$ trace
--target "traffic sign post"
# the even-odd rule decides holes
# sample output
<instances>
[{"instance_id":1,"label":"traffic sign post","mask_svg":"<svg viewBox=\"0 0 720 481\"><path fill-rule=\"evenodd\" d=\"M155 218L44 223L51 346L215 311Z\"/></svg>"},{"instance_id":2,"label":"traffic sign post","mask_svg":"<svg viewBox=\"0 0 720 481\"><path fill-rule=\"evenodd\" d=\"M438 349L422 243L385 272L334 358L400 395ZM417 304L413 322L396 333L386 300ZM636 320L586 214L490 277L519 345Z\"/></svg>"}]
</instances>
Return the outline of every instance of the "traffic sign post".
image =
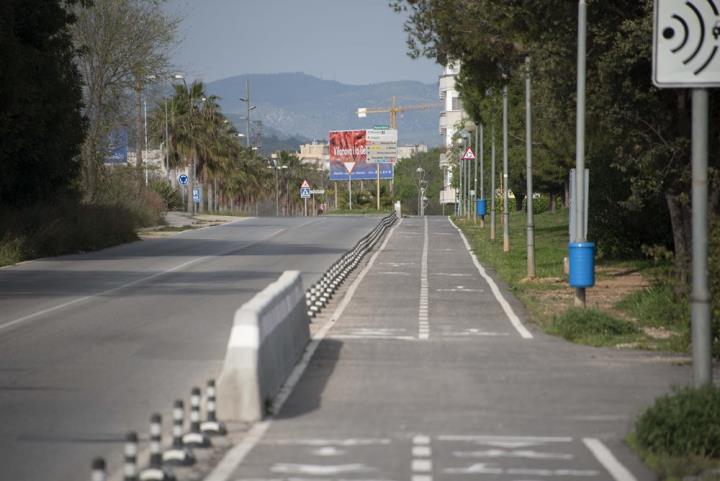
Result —
<instances>
[{"instance_id":1,"label":"traffic sign post","mask_svg":"<svg viewBox=\"0 0 720 481\"><path fill-rule=\"evenodd\" d=\"M307 199L309 199L310 198L312 194L310 185L307 181L305 179L301 185L300 192L300 196L304 201L304 216L307 216Z\"/></svg>"},{"instance_id":2,"label":"traffic sign post","mask_svg":"<svg viewBox=\"0 0 720 481\"><path fill-rule=\"evenodd\" d=\"M653 82L660 88L692 88L692 283L691 306L693 370L694 386L699 387L712 382L712 340L710 306L710 295L707 270L708 185L709 93L707 88L720 86L720 60L718 42L720 38L720 25L717 21L720 11L717 0L655 0L655 19L653 43Z\"/></svg>"}]
</instances>

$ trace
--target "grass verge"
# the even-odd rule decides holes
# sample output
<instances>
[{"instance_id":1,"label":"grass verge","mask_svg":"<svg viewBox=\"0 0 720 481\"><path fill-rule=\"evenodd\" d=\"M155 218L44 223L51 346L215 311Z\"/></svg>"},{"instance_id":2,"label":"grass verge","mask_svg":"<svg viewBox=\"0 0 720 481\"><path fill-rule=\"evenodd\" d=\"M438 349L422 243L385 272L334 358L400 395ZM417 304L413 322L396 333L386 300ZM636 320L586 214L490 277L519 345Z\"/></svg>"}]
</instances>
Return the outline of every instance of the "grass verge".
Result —
<instances>
[{"instance_id":1,"label":"grass verge","mask_svg":"<svg viewBox=\"0 0 720 481\"><path fill-rule=\"evenodd\" d=\"M568 232L568 210L560 210L555 213L546 212L535 216L535 243L536 279L527 279L527 259L525 213L513 212L509 218L510 252L503 252L502 226L498 215L497 236L492 240L488 221L484 227L471 221L456 218L455 223L464 231L480 261L496 271L528 309L533 320L546 332L579 343L595 346L629 347L686 353L689 345L689 308L686 300L678 298L664 281L667 269L665 265L657 265L650 261L640 260L617 262L597 258L596 275L596 286L587 292L589 310L574 310L573 293L563 272L563 261L567 254Z\"/></svg>"}]
</instances>

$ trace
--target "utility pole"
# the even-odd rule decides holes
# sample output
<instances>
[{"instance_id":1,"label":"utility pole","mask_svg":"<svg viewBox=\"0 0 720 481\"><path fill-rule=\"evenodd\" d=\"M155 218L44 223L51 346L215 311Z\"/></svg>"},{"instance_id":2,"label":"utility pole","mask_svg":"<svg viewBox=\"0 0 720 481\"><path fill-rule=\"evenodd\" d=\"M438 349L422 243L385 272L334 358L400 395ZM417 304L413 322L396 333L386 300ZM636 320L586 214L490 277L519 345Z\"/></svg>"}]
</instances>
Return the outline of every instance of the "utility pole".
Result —
<instances>
[{"instance_id":1,"label":"utility pole","mask_svg":"<svg viewBox=\"0 0 720 481\"><path fill-rule=\"evenodd\" d=\"M508 166L508 87L506 84L503 89L503 251L507 253L510 249L509 234L509 199Z\"/></svg>"},{"instance_id":2,"label":"utility pole","mask_svg":"<svg viewBox=\"0 0 720 481\"><path fill-rule=\"evenodd\" d=\"M526 172L527 200L526 204L527 210L526 218L527 224L527 278L532 279L536 277L536 271L534 245L534 223L533 200L532 158L532 117L531 86L531 60L529 56L526 59Z\"/></svg>"},{"instance_id":3,"label":"utility pole","mask_svg":"<svg viewBox=\"0 0 720 481\"><path fill-rule=\"evenodd\" d=\"M493 118L492 132L491 133L492 137L491 142L491 190L490 194L491 198L490 225L491 240L496 240L496 146L495 123Z\"/></svg>"},{"instance_id":4,"label":"utility pole","mask_svg":"<svg viewBox=\"0 0 720 481\"><path fill-rule=\"evenodd\" d=\"M577 145L576 149L575 214L575 242L580 243L586 241L584 213L585 183L584 179L585 169L585 131L586 121L585 117L586 107L586 46L587 24L587 7L586 0L579 0L578 17L578 47L577 70L577 101L576 130ZM578 307L586 307L586 288L575 288L574 304Z\"/></svg>"}]
</instances>

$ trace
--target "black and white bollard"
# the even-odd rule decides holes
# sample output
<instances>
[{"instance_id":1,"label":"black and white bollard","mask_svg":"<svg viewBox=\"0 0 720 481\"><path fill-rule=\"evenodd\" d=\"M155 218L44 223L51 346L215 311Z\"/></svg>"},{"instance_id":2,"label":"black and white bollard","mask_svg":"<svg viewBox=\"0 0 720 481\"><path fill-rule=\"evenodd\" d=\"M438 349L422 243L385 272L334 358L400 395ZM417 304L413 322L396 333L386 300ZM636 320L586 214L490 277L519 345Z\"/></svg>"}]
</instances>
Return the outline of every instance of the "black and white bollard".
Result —
<instances>
[{"instance_id":1,"label":"black and white bollard","mask_svg":"<svg viewBox=\"0 0 720 481\"><path fill-rule=\"evenodd\" d=\"M202 448L207 448L211 446L211 443L207 435L201 432L200 427L200 406L201 390L195 386L191 392L191 406L190 431L183 436L183 443L187 446Z\"/></svg>"},{"instance_id":2,"label":"black and white bollard","mask_svg":"<svg viewBox=\"0 0 720 481\"><path fill-rule=\"evenodd\" d=\"M163 452L163 463L168 465L179 466L189 466L194 464L196 460L191 450L184 446L183 439L184 415L184 405L182 400L175 400L173 408L173 417L172 444L171 448Z\"/></svg>"},{"instance_id":3,"label":"black and white bollard","mask_svg":"<svg viewBox=\"0 0 720 481\"><path fill-rule=\"evenodd\" d=\"M138 446L138 435L134 432L130 432L126 435L124 451L123 481L138 481L138 470L137 466Z\"/></svg>"},{"instance_id":4,"label":"black and white bollard","mask_svg":"<svg viewBox=\"0 0 720 481\"><path fill-rule=\"evenodd\" d=\"M140 481L174 481L174 477L172 473L163 468L162 443L162 419L161 415L156 413L151 416L150 431L150 458L148 467L140 472Z\"/></svg>"},{"instance_id":5,"label":"black and white bollard","mask_svg":"<svg viewBox=\"0 0 720 481\"><path fill-rule=\"evenodd\" d=\"M91 481L106 481L107 478L106 473L106 464L104 458L95 458L92 463Z\"/></svg>"},{"instance_id":6,"label":"black and white bollard","mask_svg":"<svg viewBox=\"0 0 720 481\"><path fill-rule=\"evenodd\" d=\"M227 434L227 430L224 424L217 419L216 389L215 380L212 379L207 381L206 404L206 421L201 424L200 428L202 432L210 436L225 435Z\"/></svg>"}]
</instances>

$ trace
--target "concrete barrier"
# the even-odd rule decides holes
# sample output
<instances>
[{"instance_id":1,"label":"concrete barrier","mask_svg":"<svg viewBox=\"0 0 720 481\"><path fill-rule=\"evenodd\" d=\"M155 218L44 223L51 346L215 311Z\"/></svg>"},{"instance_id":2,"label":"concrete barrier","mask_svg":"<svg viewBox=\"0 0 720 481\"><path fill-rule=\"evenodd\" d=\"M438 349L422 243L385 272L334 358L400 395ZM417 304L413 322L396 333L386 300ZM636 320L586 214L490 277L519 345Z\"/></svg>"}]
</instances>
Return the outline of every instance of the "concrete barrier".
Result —
<instances>
[{"instance_id":1,"label":"concrete barrier","mask_svg":"<svg viewBox=\"0 0 720 481\"><path fill-rule=\"evenodd\" d=\"M271 284L236 311L223 368L218 381L218 413L225 418L250 422L262 419L265 413L265 407L280 389L302 355L310 336L305 294L299 271L285 271L277 281Z\"/></svg>"}]
</instances>

